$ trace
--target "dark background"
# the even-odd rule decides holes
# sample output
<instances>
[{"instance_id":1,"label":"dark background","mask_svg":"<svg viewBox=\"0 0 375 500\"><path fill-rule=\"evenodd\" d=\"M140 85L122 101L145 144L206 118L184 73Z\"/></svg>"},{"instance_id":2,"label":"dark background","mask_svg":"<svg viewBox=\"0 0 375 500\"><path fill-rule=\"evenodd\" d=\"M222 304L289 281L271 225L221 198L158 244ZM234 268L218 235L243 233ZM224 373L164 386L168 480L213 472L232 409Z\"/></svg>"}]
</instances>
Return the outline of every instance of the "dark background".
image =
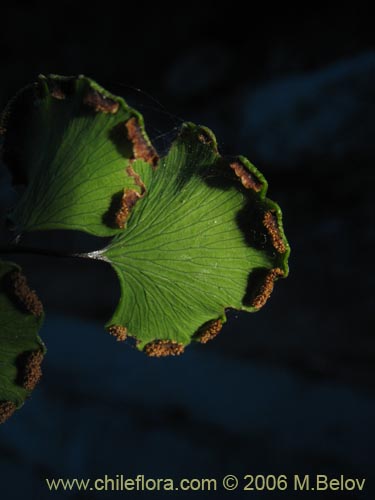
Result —
<instances>
[{"instance_id":1,"label":"dark background","mask_svg":"<svg viewBox=\"0 0 375 500\"><path fill-rule=\"evenodd\" d=\"M44 477L92 477L144 474L149 477L221 477L227 474L324 474L368 479L363 493L299 493L299 498L374 499L375 344L374 329L373 214L375 79L373 16L362 7L276 11L272 4L263 4L263 12L251 5L249 14L233 2L222 8L208 2L181 2L167 8L156 2L152 5L55 3L2 6L0 37L1 70L0 105L40 73L87 74L114 93L122 95L145 115L148 132L162 152L182 119L207 125L216 132L222 154L246 154L270 182L269 196L283 208L285 229L292 248L289 279L280 281L266 308L254 315L232 313L220 337L206 346L192 346L181 359L153 360L115 341L101 329L115 305L119 287L112 271L102 264L22 258L24 268L43 300L48 314L42 335L49 349L44 365L44 379L24 408L0 428L0 487L3 500L62 498L119 498L126 493L98 494L48 493ZM96 241L69 233L65 234L38 235L45 245L94 246ZM3 166L0 171L2 208L13 198ZM295 495L290 491L247 495L253 498L289 498ZM210 497L209 493L194 493L190 497ZM226 497L241 497L240 490ZM129 499L143 494L127 493Z\"/></svg>"}]
</instances>

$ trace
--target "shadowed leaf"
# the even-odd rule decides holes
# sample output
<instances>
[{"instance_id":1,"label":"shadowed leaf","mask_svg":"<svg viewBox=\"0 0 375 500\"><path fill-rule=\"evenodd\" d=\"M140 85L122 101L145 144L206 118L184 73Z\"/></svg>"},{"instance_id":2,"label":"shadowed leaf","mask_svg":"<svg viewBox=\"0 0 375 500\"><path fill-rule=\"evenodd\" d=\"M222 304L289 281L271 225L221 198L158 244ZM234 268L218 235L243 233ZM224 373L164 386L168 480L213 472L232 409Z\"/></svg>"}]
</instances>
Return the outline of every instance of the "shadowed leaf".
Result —
<instances>
[{"instance_id":1,"label":"shadowed leaf","mask_svg":"<svg viewBox=\"0 0 375 500\"><path fill-rule=\"evenodd\" d=\"M30 289L25 278L18 267L14 263L0 261L0 424L10 417L16 409L21 406L39 381L41 374L41 365L45 352L45 347L38 334L44 317L43 308L35 292Z\"/></svg>"}]
</instances>

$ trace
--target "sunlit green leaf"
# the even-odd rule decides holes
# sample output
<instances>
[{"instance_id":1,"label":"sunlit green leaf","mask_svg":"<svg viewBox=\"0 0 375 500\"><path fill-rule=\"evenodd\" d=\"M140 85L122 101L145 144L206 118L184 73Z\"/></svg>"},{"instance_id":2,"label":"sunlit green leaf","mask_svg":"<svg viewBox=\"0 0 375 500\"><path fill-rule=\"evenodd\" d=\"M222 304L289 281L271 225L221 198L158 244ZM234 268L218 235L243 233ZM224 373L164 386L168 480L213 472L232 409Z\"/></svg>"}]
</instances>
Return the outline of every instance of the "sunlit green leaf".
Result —
<instances>
[{"instance_id":1,"label":"sunlit green leaf","mask_svg":"<svg viewBox=\"0 0 375 500\"><path fill-rule=\"evenodd\" d=\"M128 335L135 337L139 348L152 355L180 354L185 346L195 339L205 342L216 334L225 320L225 308L254 311L262 307L270 295L275 280L288 274L287 263L289 248L282 229L280 208L266 197L267 183L255 167L243 157L225 159L219 155L214 135L208 129L190 124L185 124L166 157L162 159L157 170L153 172L142 165L136 170L147 186L147 194L133 206L125 231L113 239L102 255L112 266L118 275L122 293L117 309L106 327L122 341Z\"/></svg>"}]
</instances>

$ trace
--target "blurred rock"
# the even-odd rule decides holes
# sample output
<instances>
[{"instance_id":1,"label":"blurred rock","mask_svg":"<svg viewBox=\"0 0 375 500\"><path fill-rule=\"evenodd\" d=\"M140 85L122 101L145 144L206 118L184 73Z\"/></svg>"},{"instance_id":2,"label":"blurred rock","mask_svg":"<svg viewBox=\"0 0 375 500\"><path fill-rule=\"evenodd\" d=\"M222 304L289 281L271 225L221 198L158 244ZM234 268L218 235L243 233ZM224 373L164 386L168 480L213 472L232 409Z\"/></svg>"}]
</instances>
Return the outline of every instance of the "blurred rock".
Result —
<instances>
[{"instance_id":1,"label":"blurred rock","mask_svg":"<svg viewBox=\"0 0 375 500\"><path fill-rule=\"evenodd\" d=\"M314 161L322 161L324 167L331 162L349 161L355 157L375 160L375 144L373 140L373 117L375 113L375 53L371 52L346 60L339 61L328 67L314 72L297 75L269 82L253 91L249 91L243 100L243 126L238 146L239 150L263 163L275 166L279 165L292 168L302 163L318 166Z\"/></svg>"},{"instance_id":2,"label":"blurred rock","mask_svg":"<svg viewBox=\"0 0 375 500\"><path fill-rule=\"evenodd\" d=\"M44 477L98 477L120 474L131 477L141 473L152 477L219 477L229 473L309 473L350 474L365 477L371 473L374 442L372 423L375 417L375 402L371 395L334 383L307 381L294 372L253 362L232 361L214 353L205 346L190 348L182 358L151 359L123 344L117 343L93 323L73 321L63 317L50 317L42 333L49 350L44 365L44 376L40 385L22 410L0 429L0 450L7 453L7 471L16 463L15 471L24 471L21 482L14 482L14 488L20 493L33 489L38 500L50 498L44 482ZM369 490L360 498L370 499Z\"/></svg>"}]
</instances>

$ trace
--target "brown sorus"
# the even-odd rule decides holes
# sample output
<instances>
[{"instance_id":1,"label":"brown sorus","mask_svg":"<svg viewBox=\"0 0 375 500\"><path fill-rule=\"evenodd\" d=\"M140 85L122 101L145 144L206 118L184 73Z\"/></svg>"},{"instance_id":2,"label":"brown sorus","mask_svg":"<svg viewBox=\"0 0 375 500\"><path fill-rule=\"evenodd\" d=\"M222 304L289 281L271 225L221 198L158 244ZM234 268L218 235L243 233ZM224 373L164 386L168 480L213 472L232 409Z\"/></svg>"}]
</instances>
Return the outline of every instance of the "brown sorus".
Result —
<instances>
[{"instance_id":1,"label":"brown sorus","mask_svg":"<svg viewBox=\"0 0 375 500\"><path fill-rule=\"evenodd\" d=\"M149 356L153 357L176 356L182 354L184 351L184 345L176 341L166 340L156 340L147 344L144 349L145 353Z\"/></svg>"},{"instance_id":2,"label":"brown sorus","mask_svg":"<svg viewBox=\"0 0 375 500\"><path fill-rule=\"evenodd\" d=\"M140 125L136 117L131 117L125 124L127 131L128 138L132 142L133 146L133 153L135 159L142 159L149 163L155 168L159 159L158 155L152 145L148 142Z\"/></svg>"},{"instance_id":3,"label":"brown sorus","mask_svg":"<svg viewBox=\"0 0 375 500\"><path fill-rule=\"evenodd\" d=\"M272 292L274 287L274 283L277 278L283 276L284 272L279 268L274 268L268 272L262 284L258 293L255 297L252 302L252 306L258 309L262 307L266 303Z\"/></svg>"},{"instance_id":4,"label":"brown sorus","mask_svg":"<svg viewBox=\"0 0 375 500\"><path fill-rule=\"evenodd\" d=\"M99 92L91 88L84 96L84 104L95 110L93 111L113 114L116 114L119 108L119 103L116 101L99 93Z\"/></svg>"},{"instance_id":5,"label":"brown sorus","mask_svg":"<svg viewBox=\"0 0 375 500\"><path fill-rule=\"evenodd\" d=\"M117 212L115 216L116 225L121 229L123 229L130 214L131 209L133 208L135 204L141 197L139 193L132 189L125 189L121 201L121 207Z\"/></svg>"},{"instance_id":6,"label":"brown sorus","mask_svg":"<svg viewBox=\"0 0 375 500\"><path fill-rule=\"evenodd\" d=\"M35 291L30 289L28 285L26 277L19 271L16 271L11 274L11 281L13 286L13 290L15 294L18 299L23 305L28 312L32 314L36 317L42 316L43 312L43 306Z\"/></svg>"},{"instance_id":7,"label":"brown sorus","mask_svg":"<svg viewBox=\"0 0 375 500\"><path fill-rule=\"evenodd\" d=\"M230 163L230 168L232 168L236 175L240 179L243 186L247 189L251 189L257 192L261 191L263 184L243 165L239 161L235 161Z\"/></svg>"},{"instance_id":8,"label":"brown sorus","mask_svg":"<svg viewBox=\"0 0 375 500\"><path fill-rule=\"evenodd\" d=\"M25 389L29 390L33 390L39 381L42 375L41 364L43 360L44 356L42 350L32 351L27 357L26 360L25 365L22 370L22 385Z\"/></svg>"},{"instance_id":9,"label":"brown sorus","mask_svg":"<svg viewBox=\"0 0 375 500\"><path fill-rule=\"evenodd\" d=\"M4 402L0 402L0 424L4 423L15 411L17 408L15 404L9 401L2 401Z\"/></svg>"},{"instance_id":10,"label":"brown sorus","mask_svg":"<svg viewBox=\"0 0 375 500\"><path fill-rule=\"evenodd\" d=\"M208 324L204 330L200 333L198 338L200 342L204 344L210 341L216 337L221 330L222 328L222 321L219 319Z\"/></svg>"},{"instance_id":11,"label":"brown sorus","mask_svg":"<svg viewBox=\"0 0 375 500\"><path fill-rule=\"evenodd\" d=\"M115 337L117 341L125 341L127 337L127 328L120 325L113 325L108 328L108 332Z\"/></svg>"},{"instance_id":12,"label":"brown sorus","mask_svg":"<svg viewBox=\"0 0 375 500\"><path fill-rule=\"evenodd\" d=\"M286 253L286 246L280 233L280 230L278 224L277 218L271 211L267 211L264 215L263 222L264 227L266 228L271 240L274 247L278 253Z\"/></svg>"}]
</instances>

